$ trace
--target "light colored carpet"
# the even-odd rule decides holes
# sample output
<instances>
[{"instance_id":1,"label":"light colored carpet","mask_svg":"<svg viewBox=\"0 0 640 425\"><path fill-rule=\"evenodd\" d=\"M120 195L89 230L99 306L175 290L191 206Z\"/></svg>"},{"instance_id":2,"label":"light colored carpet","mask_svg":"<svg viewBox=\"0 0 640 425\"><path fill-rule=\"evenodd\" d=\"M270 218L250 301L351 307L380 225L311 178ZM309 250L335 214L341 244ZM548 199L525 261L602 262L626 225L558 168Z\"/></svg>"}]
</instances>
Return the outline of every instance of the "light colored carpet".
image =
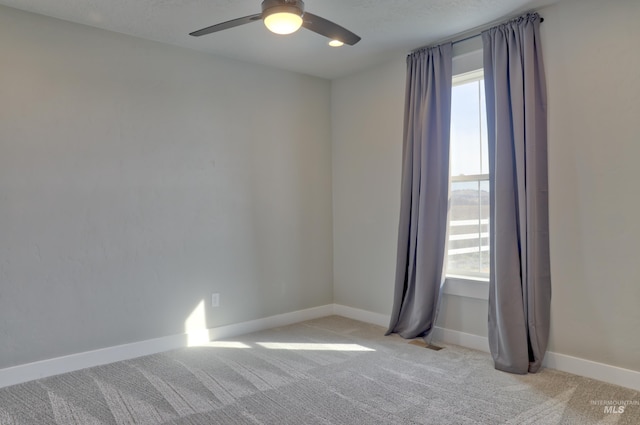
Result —
<instances>
[{"instance_id":1,"label":"light colored carpet","mask_svg":"<svg viewBox=\"0 0 640 425\"><path fill-rule=\"evenodd\" d=\"M525 376L511 375L494 370L488 354L449 345L439 352L411 345L397 336L383 337L383 328L335 316L247 335L210 346L189 348L88 369L0 389L0 425L37 424L355 424L640 424L640 395L634 391L552 370ZM606 413L600 402L630 401L622 413Z\"/></svg>"}]
</instances>

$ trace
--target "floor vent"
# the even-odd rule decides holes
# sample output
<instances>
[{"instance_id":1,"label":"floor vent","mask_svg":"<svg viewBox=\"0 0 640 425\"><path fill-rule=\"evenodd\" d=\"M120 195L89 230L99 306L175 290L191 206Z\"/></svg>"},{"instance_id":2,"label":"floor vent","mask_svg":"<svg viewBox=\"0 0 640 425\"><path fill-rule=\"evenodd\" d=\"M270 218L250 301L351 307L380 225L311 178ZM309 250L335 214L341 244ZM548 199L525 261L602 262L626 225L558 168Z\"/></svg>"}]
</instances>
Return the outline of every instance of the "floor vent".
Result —
<instances>
[{"instance_id":1,"label":"floor vent","mask_svg":"<svg viewBox=\"0 0 640 425\"><path fill-rule=\"evenodd\" d=\"M411 341L410 340L409 344L424 348L427 348L435 351L439 351L444 348L434 345L427 344L424 340L420 339L416 339Z\"/></svg>"}]
</instances>

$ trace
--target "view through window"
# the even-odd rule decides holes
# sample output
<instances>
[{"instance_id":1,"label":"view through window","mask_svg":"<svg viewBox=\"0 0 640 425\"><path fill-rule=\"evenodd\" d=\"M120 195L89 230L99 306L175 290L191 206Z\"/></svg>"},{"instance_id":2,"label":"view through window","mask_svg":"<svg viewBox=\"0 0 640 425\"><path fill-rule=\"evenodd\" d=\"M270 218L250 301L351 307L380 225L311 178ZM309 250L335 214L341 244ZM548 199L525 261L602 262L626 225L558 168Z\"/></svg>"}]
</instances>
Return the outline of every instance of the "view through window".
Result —
<instances>
[{"instance_id":1,"label":"view through window","mask_svg":"<svg viewBox=\"0 0 640 425\"><path fill-rule=\"evenodd\" d=\"M484 85L482 70L472 72L454 77L452 95L451 138L451 182L447 274L468 277L488 277L490 264L489 259L489 172Z\"/></svg>"}]
</instances>

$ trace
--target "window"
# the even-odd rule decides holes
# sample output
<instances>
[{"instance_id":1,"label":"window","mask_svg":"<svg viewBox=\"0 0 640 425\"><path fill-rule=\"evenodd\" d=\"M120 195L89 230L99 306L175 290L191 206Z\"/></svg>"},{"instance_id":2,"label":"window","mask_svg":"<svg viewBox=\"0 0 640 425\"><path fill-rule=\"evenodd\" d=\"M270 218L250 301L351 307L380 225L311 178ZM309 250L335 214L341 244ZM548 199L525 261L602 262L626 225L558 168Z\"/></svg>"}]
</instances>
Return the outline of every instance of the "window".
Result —
<instances>
[{"instance_id":1,"label":"window","mask_svg":"<svg viewBox=\"0 0 640 425\"><path fill-rule=\"evenodd\" d=\"M487 278L489 274L489 182L488 151L483 73L479 70L455 76L453 80L451 128L450 201L447 267L447 275L475 278Z\"/></svg>"}]
</instances>

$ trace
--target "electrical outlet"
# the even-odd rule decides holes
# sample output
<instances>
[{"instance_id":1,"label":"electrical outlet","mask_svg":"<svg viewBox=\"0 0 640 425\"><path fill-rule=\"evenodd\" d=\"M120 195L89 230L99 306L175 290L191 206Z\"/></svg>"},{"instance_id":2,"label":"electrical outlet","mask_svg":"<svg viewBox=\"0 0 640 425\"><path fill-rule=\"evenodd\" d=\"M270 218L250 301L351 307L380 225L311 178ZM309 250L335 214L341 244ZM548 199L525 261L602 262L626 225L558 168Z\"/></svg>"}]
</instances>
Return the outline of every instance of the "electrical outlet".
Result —
<instances>
[{"instance_id":1,"label":"electrical outlet","mask_svg":"<svg viewBox=\"0 0 640 425\"><path fill-rule=\"evenodd\" d=\"M219 307L220 305L220 294L218 293L213 293L211 299L211 303L212 307Z\"/></svg>"}]
</instances>

